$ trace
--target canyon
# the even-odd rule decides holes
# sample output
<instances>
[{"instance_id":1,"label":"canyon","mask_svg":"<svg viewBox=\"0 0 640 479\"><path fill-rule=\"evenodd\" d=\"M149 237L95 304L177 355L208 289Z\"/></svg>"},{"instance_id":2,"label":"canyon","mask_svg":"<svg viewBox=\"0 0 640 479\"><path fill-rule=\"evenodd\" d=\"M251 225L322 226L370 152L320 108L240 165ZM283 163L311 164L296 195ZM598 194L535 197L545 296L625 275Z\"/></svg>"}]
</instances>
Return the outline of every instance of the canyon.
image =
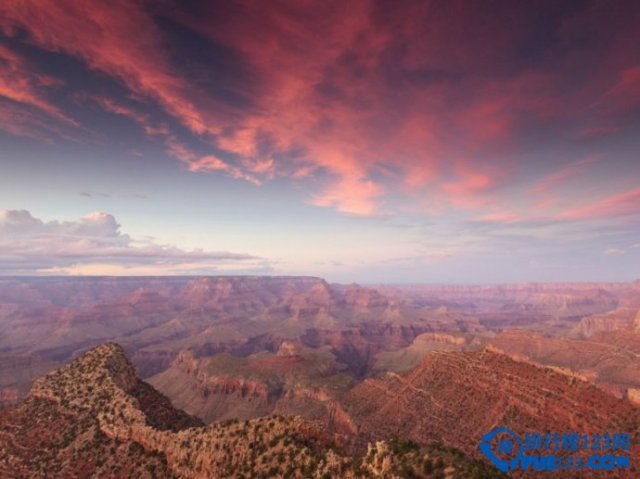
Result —
<instances>
[{"instance_id":1,"label":"canyon","mask_svg":"<svg viewBox=\"0 0 640 479\"><path fill-rule=\"evenodd\" d=\"M443 285L367 286L330 284L316 277L144 277L28 278L0 278L0 354L11 355L3 362L13 378L0 372L0 390L5 398L24 397L33 378L91 347L106 341L116 341L125 348L143 379L168 371L183 351L202 359L225 353L240 359L262 354L275 354L284 342L292 342L306 348L330 353L348 377L357 381L386 370L405 371L417 365L430 350L478 350L490 344L515 357L527 358L532 362L571 369L593 380L596 384L620 396L640 385L635 354L640 353L640 282L622 283L525 284L503 285ZM624 370L618 373L610 369L614 363ZM15 362L18 357L24 358L21 366Z\"/></svg>"},{"instance_id":2,"label":"canyon","mask_svg":"<svg viewBox=\"0 0 640 479\"><path fill-rule=\"evenodd\" d=\"M498 471L452 448L433 444L428 447L406 442L380 441L369 443L362 454L346 454L320 424L297 416L272 415L245 421L234 419L205 427L198 419L172 407L168 399L136 377L135 371L121 347L112 343L106 343L90 350L69 363L35 382L27 398L16 405L0 411L0 476L13 478L80 477L200 478L223 477L307 477L316 478L333 477L356 478L421 477L424 471L446 471L447 477L458 479L470 477L503 477Z\"/></svg>"},{"instance_id":3,"label":"canyon","mask_svg":"<svg viewBox=\"0 0 640 479\"><path fill-rule=\"evenodd\" d=\"M640 282L489 285L340 285L313 277L220 277L138 277L0 278L0 410L46 418L57 393L45 392L35 379L81 359L104 343L117 343L118 364L126 361L128 373L118 387L141 404L161 404L156 415L171 418L170 429L218 427L229 422L246 424L249 432L265 418L281 417L315 427L325 439L315 447L354 458L381 441L392 451L396 440L414 441L421 449L433 443L453 446L470 461L480 460L476 445L481 435L500 423L521 433L533 427L581 427L589 431L625 427L635 432L640 392ZM148 446L173 442L162 435L144 439L125 437L119 428L105 434L120 444L136 443L147 452L132 453L141 464L148 460ZM164 453L162 461L151 460L157 473L194 478L176 465L186 453ZM65 412L65 427L71 427L71 416Z\"/></svg>"}]
</instances>

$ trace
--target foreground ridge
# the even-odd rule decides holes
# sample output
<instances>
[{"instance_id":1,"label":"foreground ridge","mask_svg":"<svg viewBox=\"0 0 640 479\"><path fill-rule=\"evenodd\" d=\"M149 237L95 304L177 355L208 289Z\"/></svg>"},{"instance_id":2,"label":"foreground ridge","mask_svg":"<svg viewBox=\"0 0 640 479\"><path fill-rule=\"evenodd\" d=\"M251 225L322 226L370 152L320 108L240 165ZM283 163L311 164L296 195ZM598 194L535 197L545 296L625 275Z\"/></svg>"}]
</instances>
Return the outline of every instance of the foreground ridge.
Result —
<instances>
[{"instance_id":1,"label":"foreground ridge","mask_svg":"<svg viewBox=\"0 0 640 479\"><path fill-rule=\"evenodd\" d=\"M296 417L272 416L246 421L232 420L206 427L197 419L173 408L166 398L136 377L135 370L119 344L107 343L90 350L67 365L36 381L28 398L13 408L0 411L0 477L169 477L192 478L228 477L345 477L432 477L432 473L445 477L499 477L498 472L480 462L469 459L455 449L435 446L425 447L406 441L380 441L369 445L365 456L349 456L337 449L319 424Z\"/></svg>"}]
</instances>

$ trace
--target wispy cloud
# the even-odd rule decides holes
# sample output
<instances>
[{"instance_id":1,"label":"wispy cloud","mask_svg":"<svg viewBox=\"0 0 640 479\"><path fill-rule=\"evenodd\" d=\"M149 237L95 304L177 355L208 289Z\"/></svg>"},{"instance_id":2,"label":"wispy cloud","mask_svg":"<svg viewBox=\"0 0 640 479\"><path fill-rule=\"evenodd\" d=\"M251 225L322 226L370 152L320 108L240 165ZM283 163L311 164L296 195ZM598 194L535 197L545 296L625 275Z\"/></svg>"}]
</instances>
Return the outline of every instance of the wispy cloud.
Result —
<instances>
[{"instance_id":1,"label":"wispy cloud","mask_svg":"<svg viewBox=\"0 0 640 479\"><path fill-rule=\"evenodd\" d=\"M609 218L616 217L636 215L640 215L640 188L636 188L624 192L603 197L592 201L582 206L565 210L559 215L560 219L575 220L583 220Z\"/></svg>"},{"instance_id":2,"label":"wispy cloud","mask_svg":"<svg viewBox=\"0 0 640 479\"><path fill-rule=\"evenodd\" d=\"M592 155L573 162L544 177L529 187L527 191L532 194L539 195L547 194L554 188L561 186L568 181L578 177L590 166L601 159L601 157L596 155Z\"/></svg>"},{"instance_id":3,"label":"wispy cloud","mask_svg":"<svg viewBox=\"0 0 640 479\"><path fill-rule=\"evenodd\" d=\"M212 154L200 155L192 151L184 142L180 141L167 125L155 122L149 116L139 112L131 107L123 105L108 97L84 95L83 98L96 103L108 112L128 118L139 124L147 135L154 137L161 137L164 142L167 154L179 160L186 165L189 171L196 172L218 171L226 173L233 178L245 180L257 186L263 183L254 175L247 173L242 169L228 163ZM271 161L255 162L249 169L258 173L265 173L269 168Z\"/></svg>"},{"instance_id":4,"label":"wispy cloud","mask_svg":"<svg viewBox=\"0 0 640 479\"><path fill-rule=\"evenodd\" d=\"M226 173L233 178L245 180L257 186L261 185L261 181L253 175L246 173L240 168L234 166L212 154L200 155L192 151L189 147L172 135L169 135L166 140L167 151L169 155L179 160L186 165L189 171L194 172L208 172L217 171Z\"/></svg>"},{"instance_id":5,"label":"wispy cloud","mask_svg":"<svg viewBox=\"0 0 640 479\"><path fill-rule=\"evenodd\" d=\"M61 137L70 139L67 129L79 127L78 123L66 114L46 96L44 92L61 84L64 82L38 72L37 68L21 55L0 43L0 128L14 135L28 137L50 143L53 137Z\"/></svg>"},{"instance_id":6,"label":"wispy cloud","mask_svg":"<svg viewBox=\"0 0 640 479\"><path fill-rule=\"evenodd\" d=\"M77 122L66 115L59 108L41 95L40 91L44 88L56 85L57 80L37 73L27 62L24 58L0 44L0 96L4 97L17 103L34 107L44 112L51 117L69 125L78 126Z\"/></svg>"},{"instance_id":7,"label":"wispy cloud","mask_svg":"<svg viewBox=\"0 0 640 479\"><path fill-rule=\"evenodd\" d=\"M194 89L179 75L175 74L169 62L166 48L160 31L155 24L149 12L145 11L139 3L120 0L107 3L84 3L71 0L53 1L31 1L7 0L0 5L0 28L10 34L22 29L33 43L52 51L61 51L83 59L89 67L115 77L121 81L133 92L156 100L168 111L195 132L202 133L210 129L210 124L205 118L202 110L198 109L186 94Z\"/></svg>"},{"instance_id":8,"label":"wispy cloud","mask_svg":"<svg viewBox=\"0 0 640 479\"><path fill-rule=\"evenodd\" d=\"M78 195L85 198L92 198L90 199L101 198L105 199L114 198L119 198L137 200L146 200L150 198L144 194L136 193L112 194L111 193L96 191L98 192L80 191Z\"/></svg>"}]
</instances>

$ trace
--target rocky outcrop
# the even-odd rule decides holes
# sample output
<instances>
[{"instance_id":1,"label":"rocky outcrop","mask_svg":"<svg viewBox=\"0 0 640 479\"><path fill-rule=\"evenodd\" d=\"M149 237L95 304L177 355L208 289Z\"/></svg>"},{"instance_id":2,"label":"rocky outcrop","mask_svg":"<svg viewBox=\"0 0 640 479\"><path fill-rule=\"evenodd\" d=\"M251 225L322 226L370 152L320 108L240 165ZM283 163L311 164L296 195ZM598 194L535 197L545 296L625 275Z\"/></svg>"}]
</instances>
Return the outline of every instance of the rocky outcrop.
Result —
<instances>
[{"instance_id":1,"label":"rocky outcrop","mask_svg":"<svg viewBox=\"0 0 640 479\"><path fill-rule=\"evenodd\" d=\"M343 401L345 410L362 431L377 439L399 436L421 442L442 441L451 443L474 455L481 437L497 425L502 425L523 434L532 430L549 431L579 430L586 433L607 430L636 430L640 425L640 409L572 376L524 362L517 362L506 356L489 350L478 352L434 352L429 354L420 365L404 375L392 373L373 379L368 379L354 388Z\"/></svg>"},{"instance_id":2,"label":"rocky outcrop","mask_svg":"<svg viewBox=\"0 0 640 479\"><path fill-rule=\"evenodd\" d=\"M276 356L283 357L298 357L300 353L300 349L299 344L292 341L288 341L284 340L286 341L282 341L276 352Z\"/></svg>"},{"instance_id":3,"label":"rocky outcrop","mask_svg":"<svg viewBox=\"0 0 640 479\"><path fill-rule=\"evenodd\" d=\"M539 363L531 359L525 355L511 352L507 352L490 344L483 349L487 352L503 355L508 357L517 362L523 362L541 367L545 367L558 373L574 379L586 382L593 381L594 377L579 373L569 368Z\"/></svg>"},{"instance_id":4,"label":"rocky outcrop","mask_svg":"<svg viewBox=\"0 0 640 479\"><path fill-rule=\"evenodd\" d=\"M590 338L599 333L603 333L626 330L633 326L636 311L628 308L620 308L603 314L590 315L582 318L576 326L570 331L569 336L579 338Z\"/></svg>"},{"instance_id":5,"label":"rocky outcrop","mask_svg":"<svg viewBox=\"0 0 640 479\"><path fill-rule=\"evenodd\" d=\"M624 329L605 333L600 332L590 339L573 339L544 335L530 331L520 330L510 330L497 335L488 342L492 349L508 355L515 360L556 368L566 374L589 381L603 389L618 396L623 396L628 387L640 387L640 357L634 350L637 346L638 337Z\"/></svg>"},{"instance_id":6,"label":"rocky outcrop","mask_svg":"<svg viewBox=\"0 0 640 479\"><path fill-rule=\"evenodd\" d=\"M349 415L338 401L331 400L327 406L328 414L327 426L329 430L340 434L351 435L356 434L358 430L357 426Z\"/></svg>"},{"instance_id":7,"label":"rocky outcrop","mask_svg":"<svg viewBox=\"0 0 640 479\"><path fill-rule=\"evenodd\" d=\"M198 386L199 393L206 397L211 394L237 395L241 398L245 398L249 397L258 399L266 403L269 397L269 389L263 384L254 380L225 375L210 374L206 371L201 370L199 363L190 351L182 351L175 362L175 367L181 370L191 377Z\"/></svg>"},{"instance_id":8,"label":"rocky outcrop","mask_svg":"<svg viewBox=\"0 0 640 479\"><path fill-rule=\"evenodd\" d=\"M463 346L466 342L465 338L458 336L454 336L450 334L442 333L423 333L416 338L415 341L431 341L439 343L443 343L458 346Z\"/></svg>"},{"instance_id":9,"label":"rocky outcrop","mask_svg":"<svg viewBox=\"0 0 640 479\"><path fill-rule=\"evenodd\" d=\"M159 430L147 424L147 420L137 401L131 394L135 389L138 381L132 366L118 345L106 344L86 353L82 358L36 382L31 393L31 397L49 400L74 409L96 411L100 429L107 437L122 442L135 442L148 451L158 451L166 456L169 468L180 477L189 478L220 477L226 476L249 461L251 456L250 444L258 440L269 448L288 454L288 447L283 447L276 438L281 438L290 431L297 431L291 434L304 434L307 439L323 435L320 430L315 431L314 426L299 419L262 419L249 423L237 423L230 427L219 425L204 429L192 428L177 432ZM230 437L241 436L244 447L229 447ZM300 466L311 459L311 453L301 448Z\"/></svg>"},{"instance_id":10,"label":"rocky outcrop","mask_svg":"<svg viewBox=\"0 0 640 479\"><path fill-rule=\"evenodd\" d=\"M627 391L627 396L630 401L635 404L639 406L640 406L640 389L633 388L629 388Z\"/></svg>"},{"instance_id":11,"label":"rocky outcrop","mask_svg":"<svg viewBox=\"0 0 640 479\"><path fill-rule=\"evenodd\" d=\"M352 434L357 430L338 402L338 397L352 385L353 380L343 373L344 368L327 349L311 349L293 341L281 341L275 353L264 353L253 357L245 358L223 353L209 357L197 358L189 351L182 351L170 369L151 378L151 383L175 400L176 404L208 423L235 417L250 419L274 413L297 415L321 422L331 434Z\"/></svg>"},{"instance_id":12,"label":"rocky outcrop","mask_svg":"<svg viewBox=\"0 0 640 479\"><path fill-rule=\"evenodd\" d=\"M636 314L632 327L635 332L640 332L640 309Z\"/></svg>"},{"instance_id":13,"label":"rocky outcrop","mask_svg":"<svg viewBox=\"0 0 640 479\"><path fill-rule=\"evenodd\" d=\"M423 467L424 452L416 445L377 443L367 456L354 457L341 454L332 449L330 439L319 424L296 417L272 416L246 421L232 420L202 428L189 417L171 408L166 399L137 379L133 367L120 347L114 344L105 344L94 349L35 383L29 398L14 411L0 412L0 474L4 477L104 477L183 478L194 479L238 477L320 477L365 478L399 477L400 473L415 476ZM456 477L467 477L472 469L477 470L480 465L449 448L439 456L440 463L449 462L448 471ZM343 412L335 407L335 420L343 420ZM57 421L57 427L50 428L53 421Z\"/></svg>"}]
</instances>

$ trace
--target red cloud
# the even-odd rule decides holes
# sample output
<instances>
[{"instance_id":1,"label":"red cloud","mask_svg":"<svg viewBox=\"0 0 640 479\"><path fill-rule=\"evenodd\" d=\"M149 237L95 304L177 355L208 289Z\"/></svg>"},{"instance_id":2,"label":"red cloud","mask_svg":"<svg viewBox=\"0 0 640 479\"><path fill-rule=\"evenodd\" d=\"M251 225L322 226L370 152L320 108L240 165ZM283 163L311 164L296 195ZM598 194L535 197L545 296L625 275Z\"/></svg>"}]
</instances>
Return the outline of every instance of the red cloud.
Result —
<instances>
[{"instance_id":1,"label":"red cloud","mask_svg":"<svg viewBox=\"0 0 640 479\"><path fill-rule=\"evenodd\" d=\"M220 171L227 173L231 177L247 181L257 186L261 185L261 182L255 177L242 171L242 170L212 155L199 156L172 135L169 135L165 142L168 154L184 163L190 171L195 172Z\"/></svg>"},{"instance_id":2,"label":"red cloud","mask_svg":"<svg viewBox=\"0 0 640 479\"><path fill-rule=\"evenodd\" d=\"M31 42L43 48L81 57L91 68L116 77L134 93L153 99L191 131L218 148L211 154L195 154L177 133L158 129L157 122L129 108L103 101L103 108L138 121L149 135L162 137L169 153L195 172L218 171L256 183L280 175L297 179L317 176L319 189L310 195L313 204L353 214L369 215L384 212L386 195L408 190L413 199L438 198L438 203L464 209L487 205L498 198L498 189L516 169L513 158L532 144L538 131L566 127L570 130L613 131L611 118L601 119L598 104L618 104L636 108L638 93L638 59L628 51L638 44L638 31L630 15L605 9L598 1L560 15L551 1L535 7L524 2L505 2L498 8L485 3L456 0L444 2L403 2L391 6L386 2L300 2L285 0L266 2L231 2L209 7L205 2L193 10L177 8L178 22L226 49L242 67L223 75L210 65L210 73L230 92L248 100L235 108L232 101L207 90L176 65L179 61L145 2L84 2L77 0L7 0L0 5L0 26L8 36L23 28ZM541 41L532 17L545 16L538 9L549 9L554 49ZM578 41L585 31L595 39L593 45ZM543 191L563 178L549 178ZM618 107L614 116L629 111ZM610 23L599 21L605 13Z\"/></svg>"},{"instance_id":3,"label":"red cloud","mask_svg":"<svg viewBox=\"0 0 640 479\"><path fill-rule=\"evenodd\" d=\"M333 207L346 213L371 214L381 211L385 193L398 186L393 180L377 178L378 164L384 164L398 175L399 185L410 188L415 194L426 193L435 181L445 182L436 187L450 204L469 206L505 177L510 168L504 154L517 145L517 134L532 118L545 119L561 113L552 72L529 70L502 77L487 73L515 56L522 26L526 24L526 12L510 7L498 15L490 9L454 1L439 9L423 3L408 3L386 12L374 2L333 3L325 2L308 6L285 1L230 9L213 20L206 15L181 20L219 43L235 48L258 80L259 87L245 92L258 106L230 120L217 143L220 148L245 158L261 155L257 139L265 136L272 140L274 153L291 150L302 152L297 159L329 173L333 179L311 200L313 204ZM464 171L459 171L460 158L466 158ZM472 184L480 178L488 187ZM482 42L472 41L473 35L480 35ZM521 24L510 22L515 14Z\"/></svg>"},{"instance_id":4,"label":"red cloud","mask_svg":"<svg viewBox=\"0 0 640 479\"><path fill-rule=\"evenodd\" d=\"M187 96L192 89L186 81L174 73L168 60L161 36L150 15L142 9L139 3L121 0L110 2L87 2L75 0L7 0L0 3L0 25L6 33L14 32L16 27L24 29L35 44L52 51L60 51L83 58L91 68L119 78L134 92L156 99L169 111L195 132L200 133L214 130L212 124Z\"/></svg>"},{"instance_id":5,"label":"red cloud","mask_svg":"<svg viewBox=\"0 0 640 479\"><path fill-rule=\"evenodd\" d=\"M38 74L31 69L23 58L16 53L1 45L0 46L0 96L4 97L16 102L35 107L43 111L52 117L69 124L77 126L76 122L65 115L58 108L41 96L37 87L56 85L58 81Z\"/></svg>"},{"instance_id":6,"label":"red cloud","mask_svg":"<svg viewBox=\"0 0 640 479\"><path fill-rule=\"evenodd\" d=\"M176 138L166 125L156 123L146 115L106 97L84 97L95 102L108 112L127 117L141 125L147 135L163 137L168 155L177 159L186 165L191 172L214 171L222 171L237 179L242 179L257 185L262 184L258 179L212 155L200 156L194 152ZM257 164L248 169L255 172L264 173L270 168L270 162L264 164Z\"/></svg>"}]
</instances>

